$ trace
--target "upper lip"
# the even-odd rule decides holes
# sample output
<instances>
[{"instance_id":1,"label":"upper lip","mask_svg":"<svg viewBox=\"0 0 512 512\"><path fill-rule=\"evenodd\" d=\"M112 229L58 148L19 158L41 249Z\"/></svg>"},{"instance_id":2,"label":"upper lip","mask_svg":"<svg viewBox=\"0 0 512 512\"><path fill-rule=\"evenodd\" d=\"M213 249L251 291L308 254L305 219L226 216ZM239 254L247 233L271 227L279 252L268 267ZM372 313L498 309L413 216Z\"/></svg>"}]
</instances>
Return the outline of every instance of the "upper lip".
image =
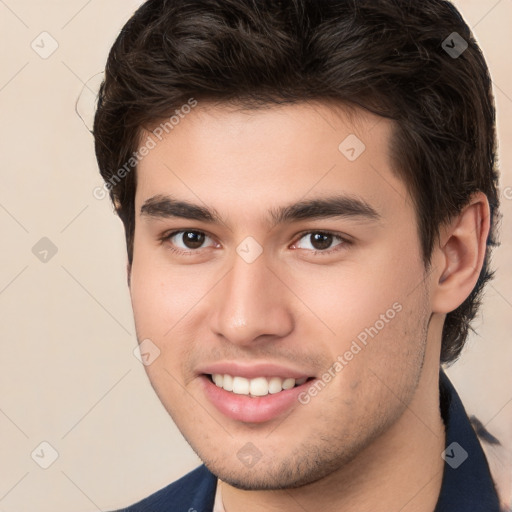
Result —
<instances>
[{"instance_id":1,"label":"upper lip","mask_svg":"<svg viewBox=\"0 0 512 512\"><path fill-rule=\"evenodd\" d=\"M227 374L233 376L238 376L250 379L261 377L279 377L284 379L289 378L293 378L297 379L304 378L310 378L312 374L296 369L273 363L244 363L231 361L225 361L209 364L201 367L197 370L199 374Z\"/></svg>"}]
</instances>

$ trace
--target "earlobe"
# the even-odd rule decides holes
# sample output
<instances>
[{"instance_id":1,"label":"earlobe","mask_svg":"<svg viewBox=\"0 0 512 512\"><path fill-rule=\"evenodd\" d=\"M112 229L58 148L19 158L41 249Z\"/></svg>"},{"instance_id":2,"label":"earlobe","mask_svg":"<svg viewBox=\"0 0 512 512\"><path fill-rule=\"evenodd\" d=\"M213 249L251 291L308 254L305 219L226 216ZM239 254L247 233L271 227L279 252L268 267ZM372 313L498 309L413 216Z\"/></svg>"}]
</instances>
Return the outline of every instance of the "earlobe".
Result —
<instances>
[{"instance_id":1,"label":"earlobe","mask_svg":"<svg viewBox=\"0 0 512 512\"><path fill-rule=\"evenodd\" d=\"M438 246L434 251L439 267L438 282L434 284L432 299L433 312L442 313L448 313L454 310L464 302L476 285L479 276L484 262L490 225L490 210L487 198L483 193L479 192L474 195L469 203L458 216L441 228Z\"/></svg>"}]
</instances>

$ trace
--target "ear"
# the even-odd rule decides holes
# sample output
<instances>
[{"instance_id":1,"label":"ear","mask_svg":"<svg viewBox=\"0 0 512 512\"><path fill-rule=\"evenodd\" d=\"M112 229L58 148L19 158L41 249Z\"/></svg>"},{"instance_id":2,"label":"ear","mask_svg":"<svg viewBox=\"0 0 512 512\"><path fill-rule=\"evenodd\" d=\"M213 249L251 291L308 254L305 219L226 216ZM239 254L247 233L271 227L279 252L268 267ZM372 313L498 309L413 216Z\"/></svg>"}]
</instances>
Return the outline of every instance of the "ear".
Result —
<instances>
[{"instance_id":1,"label":"ear","mask_svg":"<svg viewBox=\"0 0 512 512\"><path fill-rule=\"evenodd\" d=\"M456 309L465 301L475 287L484 262L490 225L490 209L486 194L479 192L473 195L469 203L460 214L441 227L439 240L432 256L432 263L436 271L436 281L433 285L432 296L432 307L434 313L448 313Z\"/></svg>"}]
</instances>

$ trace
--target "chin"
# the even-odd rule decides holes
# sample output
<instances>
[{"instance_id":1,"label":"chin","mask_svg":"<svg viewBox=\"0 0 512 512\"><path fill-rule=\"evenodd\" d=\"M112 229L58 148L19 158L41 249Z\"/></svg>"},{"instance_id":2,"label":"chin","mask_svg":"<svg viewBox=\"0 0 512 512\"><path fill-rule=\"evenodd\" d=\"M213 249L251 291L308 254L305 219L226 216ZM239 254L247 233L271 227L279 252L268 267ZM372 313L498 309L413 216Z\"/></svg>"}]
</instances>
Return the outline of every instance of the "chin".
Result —
<instances>
[{"instance_id":1,"label":"chin","mask_svg":"<svg viewBox=\"0 0 512 512\"><path fill-rule=\"evenodd\" d=\"M313 479L310 475L303 475L281 474L277 477L273 474L271 474L264 469L256 474L251 473L251 470L237 473L236 475L233 471L221 472L215 472L213 468L209 468L216 476L229 485L235 488L246 491L273 491L296 488L304 486L314 482L322 478L320 475Z\"/></svg>"},{"instance_id":2,"label":"chin","mask_svg":"<svg viewBox=\"0 0 512 512\"><path fill-rule=\"evenodd\" d=\"M232 467L226 467L225 458L220 464L218 459L214 462L209 462L203 458L204 463L210 471L222 481L235 488L247 491L273 491L298 488L312 484L339 470L342 466L349 462L350 458L342 456L332 459L333 454L322 457L317 454L310 453L309 457L303 451L302 456L297 456L286 459L269 461L264 459L257 462L252 468L240 466L237 470Z\"/></svg>"}]
</instances>

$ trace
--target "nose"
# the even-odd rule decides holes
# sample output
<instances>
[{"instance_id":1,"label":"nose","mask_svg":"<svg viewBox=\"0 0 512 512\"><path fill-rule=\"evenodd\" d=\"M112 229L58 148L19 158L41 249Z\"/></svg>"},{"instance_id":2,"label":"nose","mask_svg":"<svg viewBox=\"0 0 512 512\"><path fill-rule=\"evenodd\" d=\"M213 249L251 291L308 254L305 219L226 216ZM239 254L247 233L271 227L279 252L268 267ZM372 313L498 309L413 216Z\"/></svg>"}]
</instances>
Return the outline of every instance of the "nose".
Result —
<instances>
[{"instance_id":1,"label":"nose","mask_svg":"<svg viewBox=\"0 0 512 512\"><path fill-rule=\"evenodd\" d=\"M210 328L217 335L236 345L245 346L273 341L286 336L293 330L294 325L291 301L293 294L279 277L277 272L269 267L263 254L255 262L248 263L236 255L233 267L215 288L216 292L213 297L212 311Z\"/></svg>"}]
</instances>

